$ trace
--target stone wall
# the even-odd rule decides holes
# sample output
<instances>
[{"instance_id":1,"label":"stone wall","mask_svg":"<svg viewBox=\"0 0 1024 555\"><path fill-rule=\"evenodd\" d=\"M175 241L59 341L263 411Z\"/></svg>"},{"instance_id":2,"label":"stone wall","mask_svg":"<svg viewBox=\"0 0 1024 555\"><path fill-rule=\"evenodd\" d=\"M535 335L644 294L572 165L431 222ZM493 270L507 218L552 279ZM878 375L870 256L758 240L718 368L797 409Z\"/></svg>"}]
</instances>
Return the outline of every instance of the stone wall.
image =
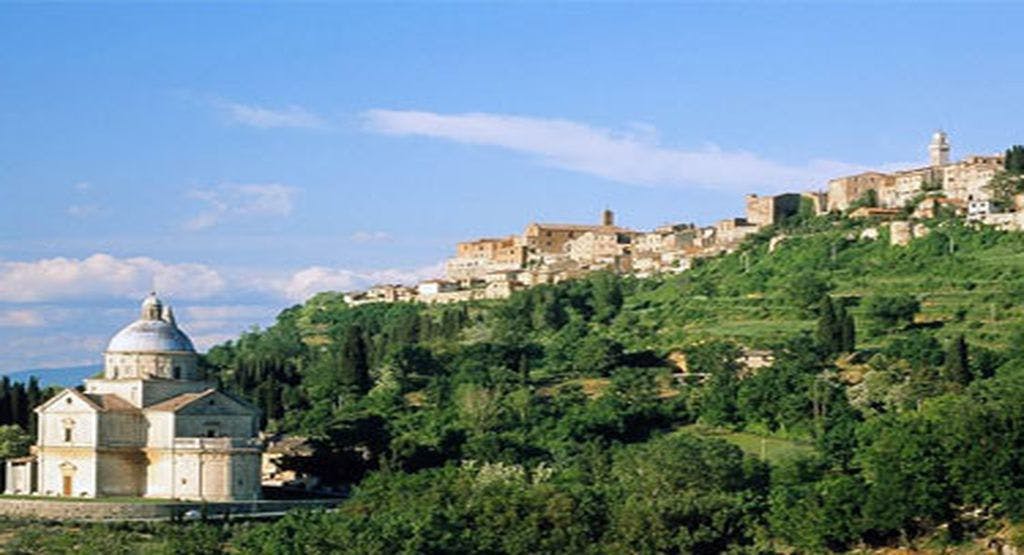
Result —
<instances>
[{"instance_id":1,"label":"stone wall","mask_svg":"<svg viewBox=\"0 0 1024 555\"><path fill-rule=\"evenodd\" d=\"M115 520L172 519L190 510L198 510L210 516L235 515L262 515L280 513L299 508L331 508L337 506L342 500L336 499L231 502L215 503L185 503L181 502L151 503L147 502L135 503L95 501L61 501L42 499L6 498L0 496L0 516L28 518L91 521Z\"/></svg>"}]
</instances>

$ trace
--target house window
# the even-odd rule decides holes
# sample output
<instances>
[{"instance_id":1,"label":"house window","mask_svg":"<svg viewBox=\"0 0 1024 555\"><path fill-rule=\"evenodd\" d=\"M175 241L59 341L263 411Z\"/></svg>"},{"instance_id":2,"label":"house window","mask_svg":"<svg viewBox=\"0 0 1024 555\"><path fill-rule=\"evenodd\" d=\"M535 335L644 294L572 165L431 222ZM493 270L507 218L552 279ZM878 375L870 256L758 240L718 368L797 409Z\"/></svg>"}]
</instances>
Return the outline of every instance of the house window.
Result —
<instances>
[{"instance_id":1,"label":"house window","mask_svg":"<svg viewBox=\"0 0 1024 555\"><path fill-rule=\"evenodd\" d=\"M64 428L64 442L69 443L72 441L72 427L69 426Z\"/></svg>"},{"instance_id":2,"label":"house window","mask_svg":"<svg viewBox=\"0 0 1024 555\"><path fill-rule=\"evenodd\" d=\"M180 379L181 375L181 367L179 366L174 366L172 375L174 379Z\"/></svg>"}]
</instances>

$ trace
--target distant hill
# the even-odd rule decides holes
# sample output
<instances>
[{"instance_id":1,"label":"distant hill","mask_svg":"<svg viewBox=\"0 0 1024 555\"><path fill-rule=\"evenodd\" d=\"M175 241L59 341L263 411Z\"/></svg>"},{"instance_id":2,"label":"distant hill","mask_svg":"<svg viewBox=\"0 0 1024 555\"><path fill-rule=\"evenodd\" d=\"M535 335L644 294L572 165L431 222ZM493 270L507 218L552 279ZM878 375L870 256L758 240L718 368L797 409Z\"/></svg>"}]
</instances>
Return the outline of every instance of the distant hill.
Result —
<instances>
[{"instance_id":1,"label":"distant hill","mask_svg":"<svg viewBox=\"0 0 1024 555\"><path fill-rule=\"evenodd\" d=\"M31 376L36 376L39 380L41 386L71 387L80 384L84 379L92 376L102 369L102 365L98 364L58 368L34 369L12 372L5 375L15 382L27 382Z\"/></svg>"}]
</instances>

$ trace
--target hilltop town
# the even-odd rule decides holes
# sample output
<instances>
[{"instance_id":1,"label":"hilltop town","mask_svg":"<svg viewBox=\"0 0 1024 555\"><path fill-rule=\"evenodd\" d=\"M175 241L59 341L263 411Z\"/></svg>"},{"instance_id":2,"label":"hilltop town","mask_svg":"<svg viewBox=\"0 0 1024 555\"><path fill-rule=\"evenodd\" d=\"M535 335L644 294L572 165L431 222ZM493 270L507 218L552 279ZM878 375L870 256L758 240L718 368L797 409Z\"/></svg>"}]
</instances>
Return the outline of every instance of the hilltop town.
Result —
<instances>
[{"instance_id":1,"label":"hilltop town","mask_svg":"<svg viewBox=\"0 0 1024 555\"><path fill-rule=\"evenodd\" d=\"M601 270L641 277L690 270L695 260L730 252L749 236L797 215L818 216L830 213L850 218L876 220L889 227L891 243L901 245L928 232L922 221L946 214L1006 230L1024 230L1024 195L1005 195L993 182L1004 171L1005 155L969 155L956 162L950 160L951 146L946 133L937 130L928 146L930 162L927 166L888 173L871 171L831 179L823 189L764 196L747 194L745 216L724 219L704 228L693 223L666 224L645 232L616 225L614 212L605 209L598 224L530 223L521 234L474 239L456 244L455 256L446 261L444 278L423 281L415 286L383 284L345 295L350 306L379 302L411 302L442 303L486 299L503 299L516 291L536 285L556 283Z\"/></svg>"}]
</instances>

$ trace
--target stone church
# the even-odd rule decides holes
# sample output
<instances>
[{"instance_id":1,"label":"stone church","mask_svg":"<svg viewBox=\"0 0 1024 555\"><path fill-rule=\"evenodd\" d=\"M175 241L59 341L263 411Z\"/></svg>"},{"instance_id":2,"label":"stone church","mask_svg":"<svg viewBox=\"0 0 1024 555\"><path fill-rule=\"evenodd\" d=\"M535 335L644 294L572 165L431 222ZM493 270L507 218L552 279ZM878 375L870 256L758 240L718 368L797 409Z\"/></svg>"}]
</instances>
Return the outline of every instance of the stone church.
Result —
<instances>
[{"instance_id":1,"label":"stone church","mask_svg":"<svg viewBox=\"0 0 1024 555\"><path fill-rule=\"evenodd\" d=\"M249 404L216 389L214 384L201 380L197 354L190 339L177 326L171 309L163 303L152 293L142 302L140 318L115 334L104 355L103 377L85 380L84 390L67 388L34 410L38 415L38 439L31 456L7 462L6 494L37 494L45 496L86 497L122 496L211 501L253 500L259 498L262 444L258 439L259 411Z\"/></svg>"}]
</instances>

